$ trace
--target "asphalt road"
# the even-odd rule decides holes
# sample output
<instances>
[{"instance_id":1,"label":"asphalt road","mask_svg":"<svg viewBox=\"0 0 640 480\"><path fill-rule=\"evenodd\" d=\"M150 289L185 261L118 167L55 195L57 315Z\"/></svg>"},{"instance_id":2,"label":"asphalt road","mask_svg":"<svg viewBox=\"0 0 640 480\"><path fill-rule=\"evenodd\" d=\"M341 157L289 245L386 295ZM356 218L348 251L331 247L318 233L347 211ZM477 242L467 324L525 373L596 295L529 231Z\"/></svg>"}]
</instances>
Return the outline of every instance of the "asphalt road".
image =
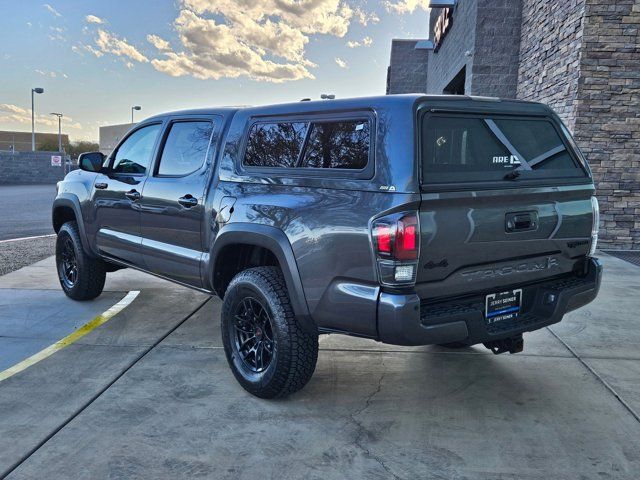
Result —
<instances>
[{"instance_id":1,"label":"asphalt road","mask_svg":"<svg viewBox=\"0 0 640 480\"><path fill-rule=\"evenodd\" d=\"M0 190L0 240L33 236L52 234L51 217L51 206L56 194L54 185L25 185L9 186L1 185Z\"/></svg>"}]
</instances>

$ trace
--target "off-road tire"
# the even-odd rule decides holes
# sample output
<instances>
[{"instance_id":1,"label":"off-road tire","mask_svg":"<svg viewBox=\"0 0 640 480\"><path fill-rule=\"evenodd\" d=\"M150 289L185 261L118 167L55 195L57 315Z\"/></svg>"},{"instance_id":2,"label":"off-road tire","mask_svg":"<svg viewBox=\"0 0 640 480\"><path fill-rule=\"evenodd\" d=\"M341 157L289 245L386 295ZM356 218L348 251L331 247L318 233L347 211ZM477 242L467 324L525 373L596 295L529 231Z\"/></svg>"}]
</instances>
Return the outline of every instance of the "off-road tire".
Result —
<instances>
[{"instance_id":1,"label":"off-road tire","mask_svg":"<svg viewBox=\"0 0 640 480\"><path fill-rule=\"evenodd\" d=\"M227 359L234 375L243 388L255 396L267 399L287 396L303 388L311 378L315 369L318 353L318 333L308 333L298 322L293 312L285 282L281 270L276 267L257 267L242 271L233 278L226 291L222 307L221 320L222 338ZM265 370L261 372L252 371L240 355L236 341L236 313L242 302L249 298L257 300L269 315L275 353Z\"/></svg>"},{"instance_id":2,"label":"off-road tire","mask_svg":"<svg viewBox=\"0 0 640 480\"><path fill-rule=\"evenodd\" d=\"M106 276L106 268L104 263L100 259L89 256L84 250L82 244L77 223L72 221L63 224L58 233L56 244L56 264L58 276L62 289L68 297L79 301L90 300L99 296L102 292L104 287ZM72 284L64 280L64 274L62 270L63 252L65 245L72 247L77 267L76 281Z\"/></svg>"}]
</instances>

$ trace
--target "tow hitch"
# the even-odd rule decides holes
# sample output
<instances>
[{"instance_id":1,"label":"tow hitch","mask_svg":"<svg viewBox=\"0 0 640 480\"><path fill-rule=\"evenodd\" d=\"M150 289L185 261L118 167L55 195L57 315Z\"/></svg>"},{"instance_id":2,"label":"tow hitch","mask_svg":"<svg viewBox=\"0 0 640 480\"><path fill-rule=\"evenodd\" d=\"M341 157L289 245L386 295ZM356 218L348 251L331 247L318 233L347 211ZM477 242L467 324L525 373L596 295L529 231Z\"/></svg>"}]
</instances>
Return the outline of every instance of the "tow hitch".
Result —
<instances>
[{"instance_id":1,"label":"tow hitch","mask_svg":"<svg viewBox=\"0 0 640 480\"><path fill-rule=\"evenodd\" d=\"M522 333L508 338L494 341L482 344L489 349L496 355L508 352L512 354L518 353L523 351L523 338Z\"/></svg>"}]
</instances>

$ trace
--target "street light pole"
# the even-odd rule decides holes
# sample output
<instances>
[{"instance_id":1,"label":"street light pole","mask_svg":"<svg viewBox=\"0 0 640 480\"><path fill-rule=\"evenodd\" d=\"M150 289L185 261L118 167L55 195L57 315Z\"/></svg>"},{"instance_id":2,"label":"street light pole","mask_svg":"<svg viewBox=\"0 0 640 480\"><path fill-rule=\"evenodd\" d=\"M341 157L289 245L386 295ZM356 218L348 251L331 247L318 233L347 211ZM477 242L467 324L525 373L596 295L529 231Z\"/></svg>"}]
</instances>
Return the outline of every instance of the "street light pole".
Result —
<instances>
[{"instance_id":1,"label":"street light pole","mask_svg":"<svg viewBox=\"0 0 640 480\"><path fill-rule=\"evenodd\" d=\"M61 155L62 157L63 175L66 175L66 161L64 158L62 146L61 127L61 119L64 115L61 113L57 113L53 112L49 114L56 116L58 119L58 151Z\"/></svg>"},{"instance_id":2,"label":"street light pole","mask_svg":"<svg viewBox=\"0 0 640 480\"><path fill-rule=\"evenodd\" d=\"M32 124L32 151L36 151L35 142L35 126L34 103L34 93L40 94L44 93L44 89L42 88L36 87L38 88L32 88L31 91L31 102Z\"/></svg>"},{"instance_id":3,"label":"street light pole","mask_svg":"<svg viewBox=\"0 0 640 480\"><path fill-rule=\"evenodd\" d=\"M131 109L131 122L133 125L134 121L134 110L140 111L141 110L141 106L132 106Z\"/></svg>"},{"instance_id":4,"label":"street light pole","mask_svg":"<svg viewBox=\"0 0 640 480\"><path fill-rule=\"evenodd\" d=\"M64 115L61 113L57 113L53 112L49 114L56 116L58 119L58 147L58 151L62 153L62 147L61 126L61 119Z\"/></svg>"}]
</instances>

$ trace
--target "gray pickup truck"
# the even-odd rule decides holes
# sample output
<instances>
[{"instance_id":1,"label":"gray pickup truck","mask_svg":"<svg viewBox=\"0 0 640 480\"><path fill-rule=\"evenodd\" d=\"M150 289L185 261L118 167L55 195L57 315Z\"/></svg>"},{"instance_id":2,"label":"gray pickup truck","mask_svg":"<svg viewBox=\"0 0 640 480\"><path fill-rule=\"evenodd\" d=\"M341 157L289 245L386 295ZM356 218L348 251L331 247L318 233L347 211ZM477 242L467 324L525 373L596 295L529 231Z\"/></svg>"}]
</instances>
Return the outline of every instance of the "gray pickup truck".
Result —
<instances>
[{"instance_id":1,"label":"gray pickup truck","mask_svg":"<svg viewBox=\"0 0 640 480\"><path fill-rule=\"evenodd\" d=\"M125 267L135 268L222 298L221 326L226 357L238 381L250 393L265 398L284 396L302 388L313 374L318 355L318 334L341 333L398 345L438 344L456 348L482 343L496 353L522 351L523 334L560 321L564 314L593 301L599 290L602 267L595 255L599 211L589 166L565 127L552 110L542 104L475 97L401 95L298 103L250 108L219 108L174 112L149 118L133 127L108 158L97 152L80 155L80 168L60 182L53 208L53 226L58 235L56 251L58 276L66 295L77 300L89 300L101 294L107 273Z\"/></svg>"}]
</instances>

